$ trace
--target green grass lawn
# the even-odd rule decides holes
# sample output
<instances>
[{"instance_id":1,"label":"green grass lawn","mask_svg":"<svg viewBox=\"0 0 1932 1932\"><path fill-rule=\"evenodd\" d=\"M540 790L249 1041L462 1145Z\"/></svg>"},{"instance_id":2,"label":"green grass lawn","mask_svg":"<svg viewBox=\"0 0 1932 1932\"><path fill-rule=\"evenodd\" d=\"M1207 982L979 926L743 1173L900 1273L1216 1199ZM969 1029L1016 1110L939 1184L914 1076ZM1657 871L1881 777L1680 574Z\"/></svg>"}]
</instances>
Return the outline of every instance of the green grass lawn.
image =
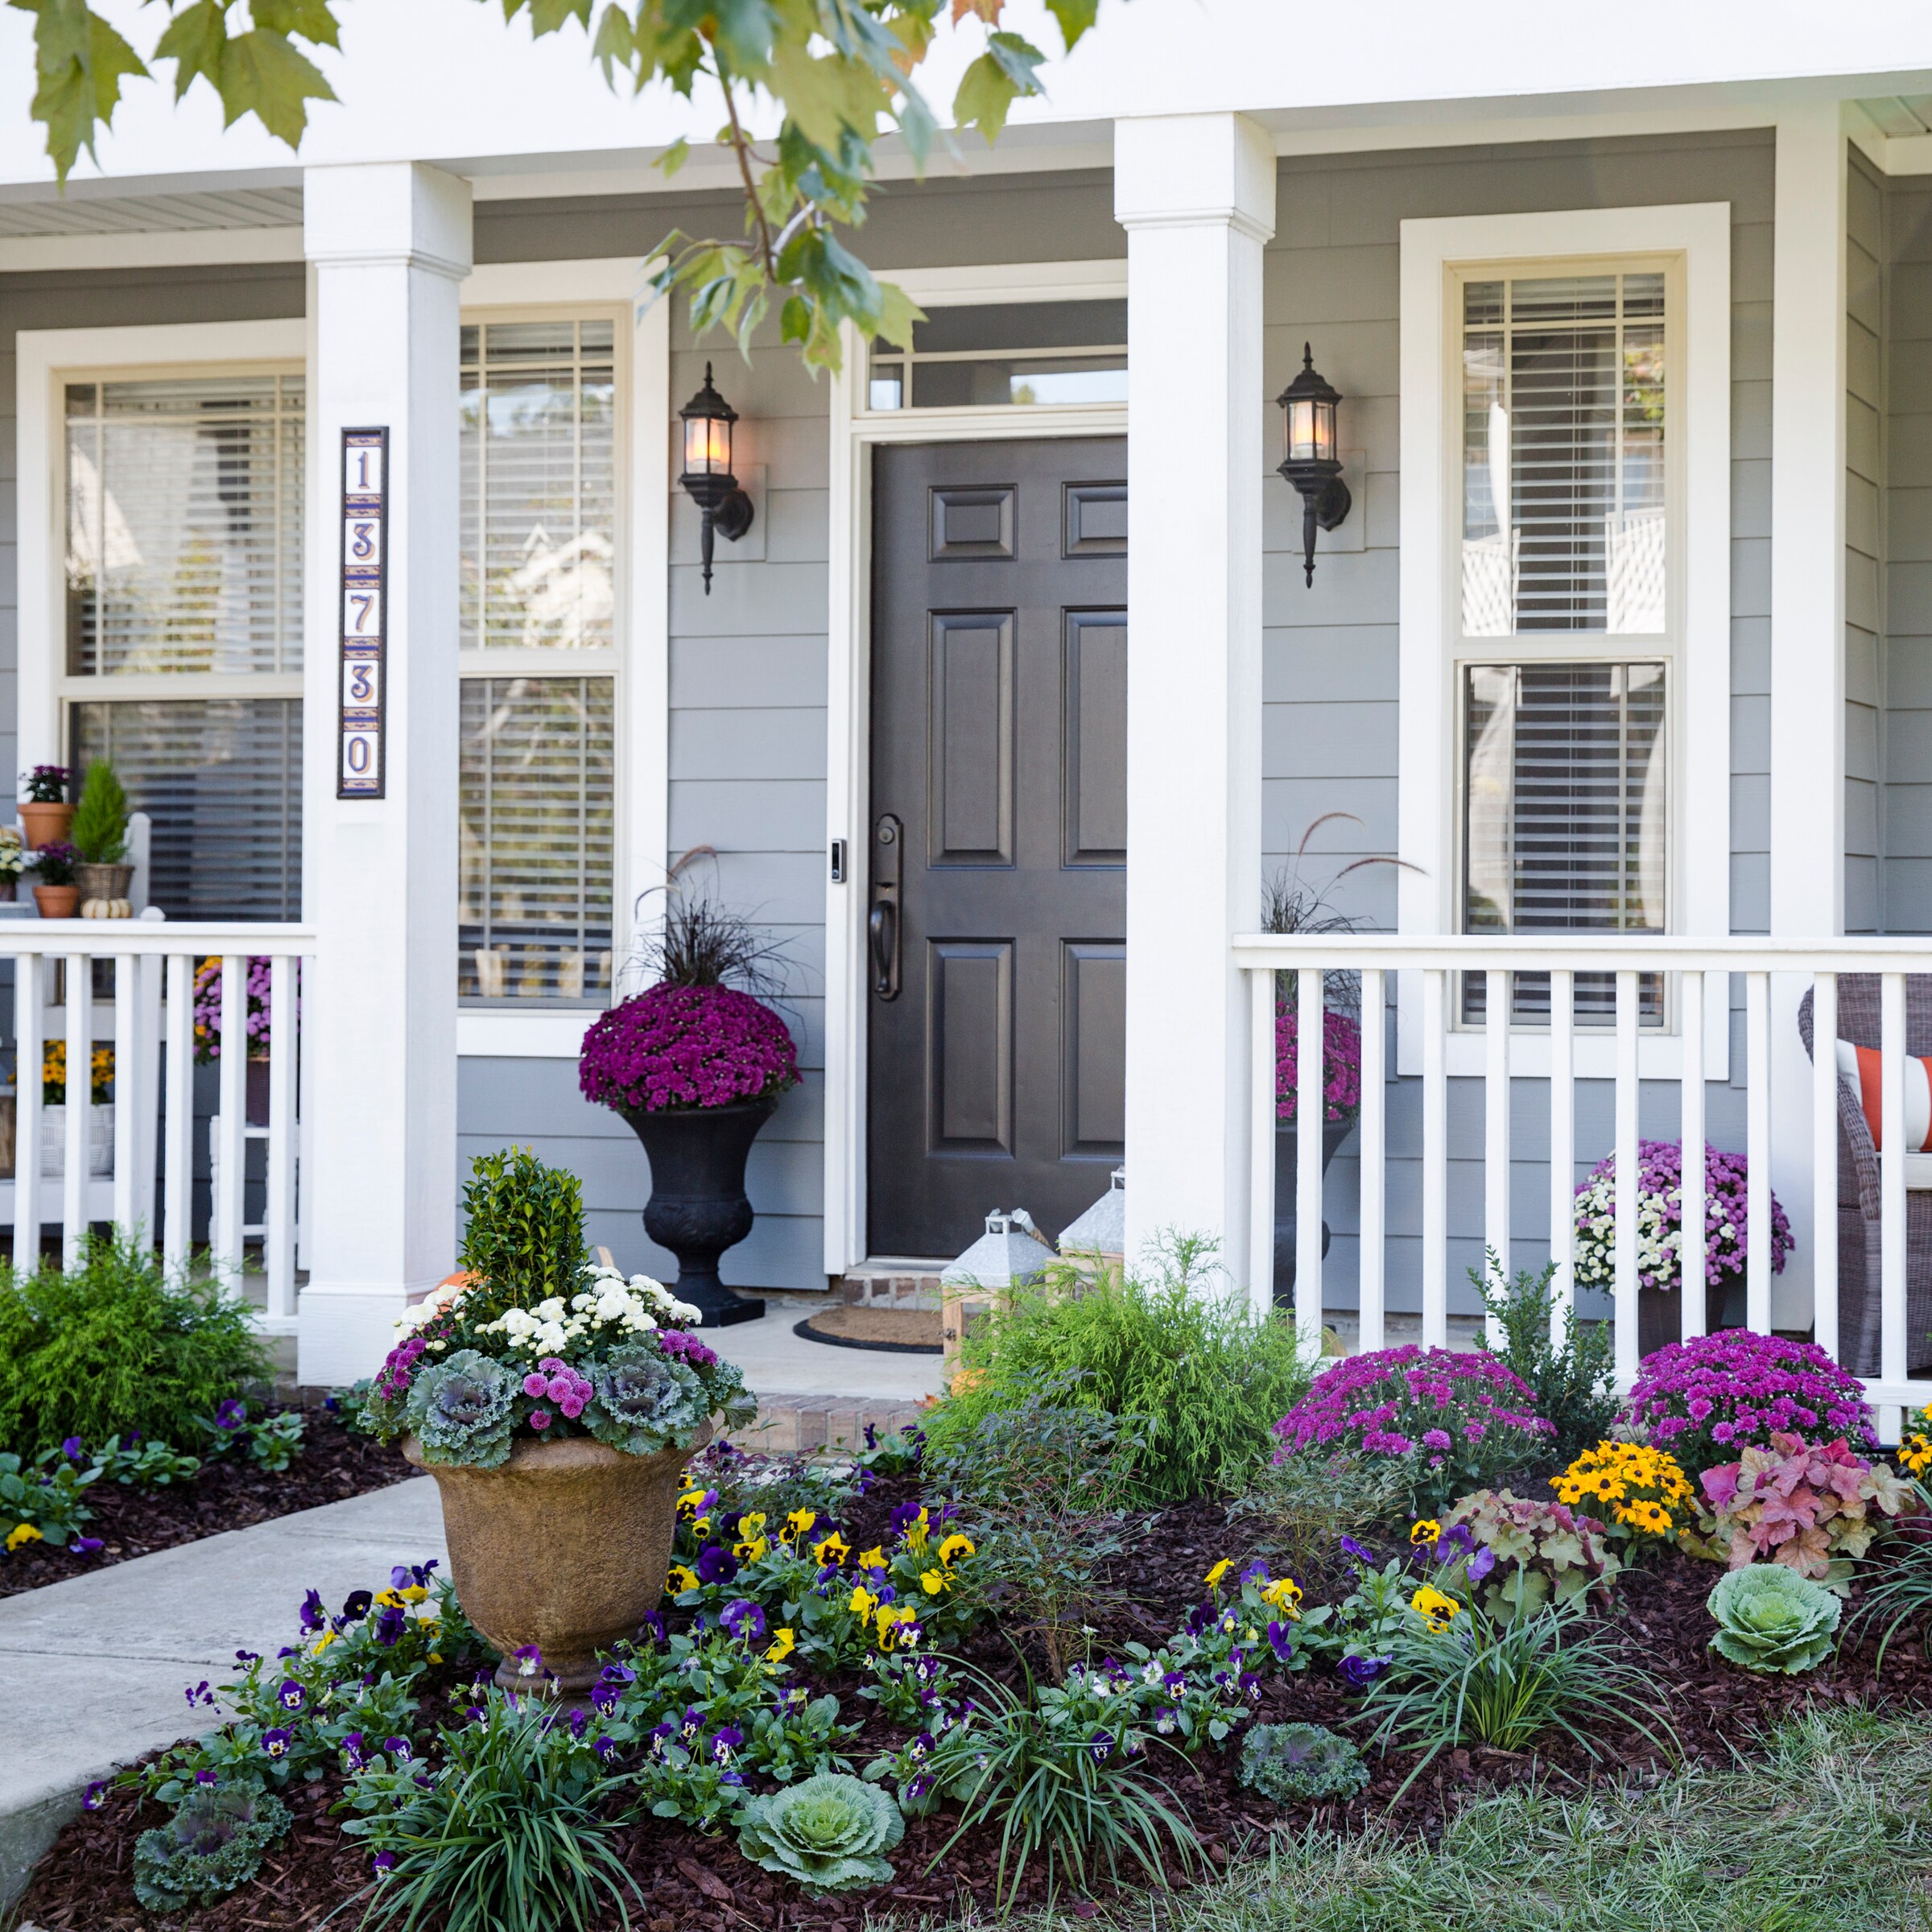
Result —
<instances>
[{"instance_id":1,"label":"green grass lawn","mask_svg":"<svg viewBox=\"0 0 1932 1932\"><path fill-rule=\"evenodd\" d=\"M1523 1790L1465 1803L1439 1847L1373 1835L1344 1839L1320 1831L1283 1836L1210 1887L1080 1918L1064 1911L1005 1921L1018 1932L1144 1928L1149 1932L1932 1932L1932 1719L1843 1711L1790 1722L1767 1735L1730 1771L1679 1775L1649 1790L1583 1794Z\"/></svg>"}]
</instances>

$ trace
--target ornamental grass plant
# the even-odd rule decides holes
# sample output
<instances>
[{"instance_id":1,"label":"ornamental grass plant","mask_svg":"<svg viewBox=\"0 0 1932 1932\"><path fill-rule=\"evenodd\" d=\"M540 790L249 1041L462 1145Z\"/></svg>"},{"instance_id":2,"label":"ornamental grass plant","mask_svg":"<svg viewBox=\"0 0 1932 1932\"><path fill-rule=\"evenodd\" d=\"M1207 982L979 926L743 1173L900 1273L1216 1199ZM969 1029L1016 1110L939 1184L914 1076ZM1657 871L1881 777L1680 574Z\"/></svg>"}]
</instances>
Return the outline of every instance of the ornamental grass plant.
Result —
<instances>
[{"instance_id":1,"label":"ornamental grass plant","mask_svg":"<svg viewBox=\"0 0 1932 1932\"><path fill-rule=\"evenodd\" d=\"M73 1437L91 1444L132 1434L177 1445L197 1442L203 1434L199 1418L213 1414L246 1384L267 1379L270 1363L241 1300L167 1273L153 1253L134 1239L90 1235L76 1268L68 1273L50 1262L27 1273L0 1265L0 1356L9 1369L0 1382L0 1447L31 1460Z\"/></svg>"},{"instance_id":2,"label":"ornamental grass plant","mask_svg":"<svg viewBox=\"0 0 1932 1932\"><path fill-rule=\"evenodd\" d=\"M1019 1289L994 1316L968 1332L951 1393L926 1422L933 1452L943 1453L969 1440L988 1416L1021 1405L1030 1391L1049 1383L1064 1387L1064 1404L1117 1417L1146 1418L1146 1437L1128 1483L1129 1500L1144 1505L1241 1492L1267 1452L1270 1426L1309 1385L1292 1323L1271 1313L1255 1315L1245 1298L1216 1278L1211 1244L1182 1238L1162 1245L1147 1277L1108 1271L1088 1286L1071 1269L1051 1269L1041 1286Z\"/></svg>"}]
</instances>

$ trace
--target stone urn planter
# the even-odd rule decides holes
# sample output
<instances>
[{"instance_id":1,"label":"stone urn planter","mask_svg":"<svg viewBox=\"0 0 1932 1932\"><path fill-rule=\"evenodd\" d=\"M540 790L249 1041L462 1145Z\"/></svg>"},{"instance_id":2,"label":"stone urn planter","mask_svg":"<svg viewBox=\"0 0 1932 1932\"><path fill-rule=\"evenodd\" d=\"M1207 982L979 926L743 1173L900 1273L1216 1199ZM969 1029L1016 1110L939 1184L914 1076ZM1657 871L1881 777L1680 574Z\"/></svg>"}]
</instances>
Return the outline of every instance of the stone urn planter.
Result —
<instances>
[{"instance_id":1,"label":"stone urn planter","mask_svg":"<svg viewBox=\"0 0 1932 1932\"><path fill-rule=\"evenodd\" d=\"M653 1188L642 1218L650 1240L676 1255L680 1269L672 1292L702 1311L704 1327L719 1327L758 1319L765 1312L762 1298L734 1294L720 1282L718 1265L720 1254L746 1237L754 1224L754 1212L745 1190L745 1170L753 1141L778 1104L775 1096L733 1104L647 1111L626 1107L615 1108L645 1146Z\"/></svg>"},{"instance_id":2,"label":"stone urn planter","mask_svg":"<svg viewBox=\"0 0 1932 1932\"><path fill-rule=\"evenodd\" d=\"M1275 1147L1275 1203L1274 1301L1278 1307L1291 1303L1296 1274L1297 1228L1296 1188L1298 1137L1296 1126L1291 1122L1278 1125ZM1324 1175L1336 1152L1356 1125L1354 1117L1323 1124L1321 1166ZM1331 1232L1324 1219L1323 1223L1321 1253L1325 1259L1331 1244Z\"/></svg>"},{"instance_id":3,"label":"stone urn planter","mask_svg":"<svg viewBox=\"0 0 1932 1932\"><path fill-rule=\"evenodd\" d=\"M677 1493L686 1462L711 1439L708 1422L691 1446L635 1456L587 1437L517 1441L506 1462L494 1468L429 1463L413 1435L401 1444L406 1459L434 1477L440 1488L455 1592L468 1618L503 1655L495 1680L506 1688L530 1689L536 1680L522 1672L517 1651L535 1645L559 1694L580 1692L595 1684L601 1668L595 1654L634 1636L661 1600L675 1536Z\"/></svg>"}]
</instances>

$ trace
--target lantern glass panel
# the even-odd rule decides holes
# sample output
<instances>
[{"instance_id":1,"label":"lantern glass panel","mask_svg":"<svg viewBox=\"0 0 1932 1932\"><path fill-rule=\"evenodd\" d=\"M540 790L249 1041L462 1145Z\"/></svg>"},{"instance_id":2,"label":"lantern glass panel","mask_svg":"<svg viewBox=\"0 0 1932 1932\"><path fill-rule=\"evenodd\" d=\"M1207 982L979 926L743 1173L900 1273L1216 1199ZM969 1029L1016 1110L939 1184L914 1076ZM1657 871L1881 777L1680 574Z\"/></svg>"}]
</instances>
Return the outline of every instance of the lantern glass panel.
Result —
<instances>
[{"instance_id":1,"label":"lantern glass panel","mask_svg":"<svg viewBox=\"0 0 1932 1932\"><path fill-rule=\"evenodd\" d=\"M1287 456L1290 460L1302 461L1313 460L1319 454L1316 446L1315 405L1312 398L1292 399L1287 407Z\"/></svg>"},{"instance_id":2,"label":"lantern glass panel","mask_svg":"<svg viewBox=\"0 0 1932 1932\"><path fill-rule=\"evenodd\" d=\"M685 470L694 475L729 473L731 465L731 426L727 420L709 417L694 417L685 419Z\"/></svg>"}]
</instances>

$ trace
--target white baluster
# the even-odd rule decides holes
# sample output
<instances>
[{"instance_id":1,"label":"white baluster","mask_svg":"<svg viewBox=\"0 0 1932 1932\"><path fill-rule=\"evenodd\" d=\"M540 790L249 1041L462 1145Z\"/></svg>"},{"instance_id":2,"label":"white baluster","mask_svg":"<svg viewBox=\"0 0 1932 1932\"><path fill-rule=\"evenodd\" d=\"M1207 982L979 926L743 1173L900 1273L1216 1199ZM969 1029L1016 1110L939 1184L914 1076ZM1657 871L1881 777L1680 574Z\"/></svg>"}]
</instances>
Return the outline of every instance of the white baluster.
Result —
<instances>
[{"instance_id":1,"label":"white baluster","mask_svg":"<svg viewBox=\"0 0 1932 1932\"><path fill-rule=\"evenodd\" d=\"M88 955L68 955L65 962L66 1026L65 1134L62 1198L62 1249L64 1268L72 1270L79 1265L89 1222L89 1150L92 1103L92 971Z\"/></svg>"},{"instance_id":2,"label":"white baluster","mask_svg":"<svg viewBox=\"0 0 1932 1932\"><path fill-rule=\"evenodd\" d=\"M23 954L14 956L14 1009L16 1043L16 1103L14 1179L14 1263L17 1269L30 1270L38 1266L43 1217L42 1158L45 999L43 962L39 955Z\"/></svg>"},{"instance_id":3,"label":"white baluster","mask_svg":"<svg viewBox=\"0 0 1932 1932\"><path fill-rule=\"evenodd\" d=\"M1257 1317L1272 1311L1274 1268L1275 1166L1277 1060L1275 1036L1275 971L1271 968L1249 972L1251 1039L1249 1265L1248 1287L1251 1308Z\"/></svg>"},{"instance_id":4,"label":"white baluster","mask_svg":"<svg viewBox=\"0 0 1932 1932\"><path fill-rule=\"evenodd\" d=\"M1905 1378L1908 1356L1905 1104L1905 1059L1907 1046L1905 976L1888 972L1881 980L1881 1292L1880 1381L1894 1385ZM1897 1441L1900 1416L1898 1406L1887 1403L1880 1409L1880 1440Z\"/></svg>"},{"instance_id":5,"label":"white baluster","mask_svg":"<svg viewBox=\"0 0 1932 1932\"><path fill-rule=\"evenodd\" d=\"M1814 1340L1835 1360L1839 1354L1838 1154L1837 980L1835 974L1821 972L1814 976L1812 1113L1813 1274Z\"/></svg>"},{"instance_id":6,"label":"white baluster","mask_svg":"<svg viewBox=\"0 0 1932 1932\"><path fill-rule=\"evenodd\" d=\"M1771 1324L1770 1117L1769 973L1763 971L1747 973L1747 1228L1746 1255L1747 1326L1754 1331L1769 1334Z\"/></svg>"},{"instance_id":7,"label":"white baluster","mask_svg":"<svg viewBox=\"0 0 1932 1932\"><path fill-rule=\"evenodd\" d=\"M1616 1377L1619 1389L1627 1389L1635 1379L1639 1360L1637 1253L1640 1166L1638 1150L1638 973L1624 968L1616 974L1615 1208L1614 1216L1615 1252L1614 1284Z\"/></svg>"},{"instance_id":8,"label":"white baluster","mask_svg":"<svg viewBox=\"0 0 1932 1932\"><path fill-rule=\"evenodd\" d=\"M1550 1254L1557 1269L1552 1281L1552 1326L1559 1342L1564 1315L1574 1304L1575 1203L1574 972L1567 968L1550 972Z\"/></svg>"},{"instance_id":9,"label":"white baluster","mask_svg":"<svg viewBox=\"0 0 1932 1932\"><path fill-rule=\"evenodd\" d=\"M266 1311L271 1319L286 1321L295 1313L293 1235L295 1166L294 1090L297 1044L295 960L279 955L270 964L270 1084L264 1251L267 1295Z\"/></svg>"},{"instance_id":10,"label":"white baluster","mask_svg":"<svg viewBox=\"0 0 1932 1932\"><path fill-rule=\"evenodd\" d=\"M218 1063L220 1096L219 1146L211 1150L215 1170L212 1267L225 1290L238 1296L243 1293L243 1207L246 1184L246 982L250 961L246 955L225 955L221 971L221 1035Z\"/></svg>"},{"instance_id":11,"label":"white baluster","mask_svg":"<svg viewBox=\"0 0 1932 1932\"><path fill-rule=\"evenodd\" d=\"M1681 1136L1682 1153L1679 1261L1680 1335L1686 1340L1703 1335L1707 1327L1706 1261L1707 1189L1706 1172L1706 1093L1704 1079L1704 975L1691 971L1682 975L1679 992L1682 1005Z\"/></svg>"},{"instance_id":12,"label":"white baluster","mask_svg":"<svg viewBox=\"0 0 1932 1932\"><path fill-rule=\"evenodd\" d=\"M1324 982L1323 972L1303 966L1297 974L1297 1081L1296 1264L1294 1302L1298 1343L1304 1357L1319 1358L1323 1345L1322 1232L1323 1229L1323 1131L1325 1125L1325 1046Z\"/></svg>"},{"instance_id":13,"label":"white baluster","mask_svg":"<svg viewBox=\"0 0 1932 1932\"><path fill-rule=\"evenodd\" d=\"M1384 972L1381 968L1364 968L1361 975L1361 1105L1360 1118L1359 1309L1360 1348L1366 1352L1385 1346L1385 995Z\"/></svg>"},{"instance_id":14,"label":"white baluster","mask_svg":"<svg viewBox=\"0 0 1932 1932\"><path fill-rule=\"evenodd\" d=\"M192 958L175 954L166 961L166 1111L163 1142L163 1261L171 1274L185 1271L191 1249L194 1124L192 1047Z\"/></svg>"},{"instance_id":15,"label":"white baluster","mask_svg":"<svg viewBox=\"0 0 1932 1932\"><path fill-rule=\"evenodd\" d=\"M137 1226L138 1144L142 1113L148 1101L138 1028L138 961L133 955L118 954L114 957L114 1103L113 1211L117 1236L131 1240Z\"/></svg>"},{"instance_id":16,"label":"white baluster","mask_svg":"<svg viewBox=\"0 0 1932 1932\"><path fill-rule=\"evenodd\" d=\"M1422 972L1423 1081L1422 1107L1422 1211L1421 1298L1422 1341L1426 1347L1447 1344L1447 1156L1446 975L1441 968L1426 968Z\"/></svg>"},{"instance_id":17,"label":"white baluster","mask_svg":"<svg viewBox=\"0 0 1932 1932\"><path fill-rule=\"evenodd\" d=\"M1495 1254L1506 1282L1510 1270L1510 1085L1509 1065L1513 974L1492 969L1485 974L1484 1187L1484 1269L1487 1274L1488 1253ZM1486 1334L1492 1344L1501 1344L1502 1335L1501 1320L1493 1313L1486 1316Z\"/></svg>"}]
</instances>

